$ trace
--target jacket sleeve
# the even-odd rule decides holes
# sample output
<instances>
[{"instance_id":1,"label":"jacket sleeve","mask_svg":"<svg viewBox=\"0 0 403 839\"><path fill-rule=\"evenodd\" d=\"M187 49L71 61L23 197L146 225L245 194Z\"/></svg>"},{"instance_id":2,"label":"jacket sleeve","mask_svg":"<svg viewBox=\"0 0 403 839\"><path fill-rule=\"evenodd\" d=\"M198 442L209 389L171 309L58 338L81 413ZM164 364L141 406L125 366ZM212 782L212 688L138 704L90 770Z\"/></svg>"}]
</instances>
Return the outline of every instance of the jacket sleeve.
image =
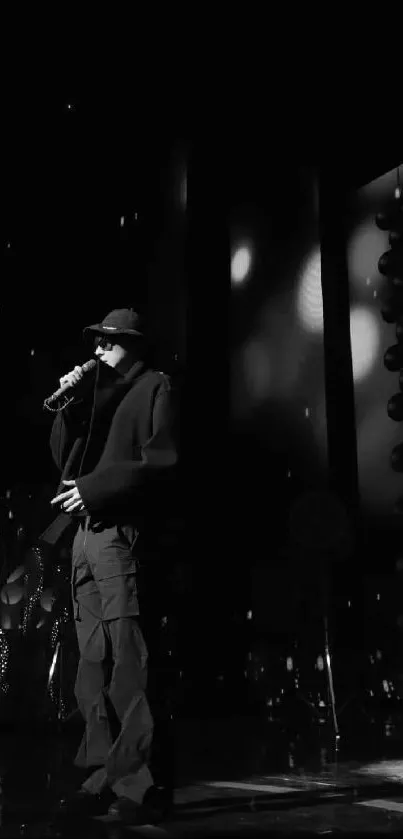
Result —
<instances>
[{"instance_id":1,"label":"jacket sleeve","mask_svg":"<svg viewBox=\"0 0 403 839\"><path fill-rule=\"evenodd\" d=\"M64 409L57 412L52 426L50 438L50 446L53 459L59 470L63 471L70 453L75 443L85 432L88 420L88 414L90 407L86 400L82 399L73 403Z\"/></svg>"},{"instance_id":2,"label":"jacket sleeve","mask_svg":"<svg viewBox=\"0 0 403 839\"><path fill-rule=\"evenodd\" d=\"M137 460L127 460L113 463L104 467L96 468L92 473L78 478L76 483L87 511L92 514L103 513L138 503L148 497L148 489L151 488L153 496L158 487L162 488L172 476L178 459L174 428L175 427L173 397L171 388L163 387L158 393L154 402L152 422L152 435L141 449L141 457Z\"/></svg>"}]
</instances>

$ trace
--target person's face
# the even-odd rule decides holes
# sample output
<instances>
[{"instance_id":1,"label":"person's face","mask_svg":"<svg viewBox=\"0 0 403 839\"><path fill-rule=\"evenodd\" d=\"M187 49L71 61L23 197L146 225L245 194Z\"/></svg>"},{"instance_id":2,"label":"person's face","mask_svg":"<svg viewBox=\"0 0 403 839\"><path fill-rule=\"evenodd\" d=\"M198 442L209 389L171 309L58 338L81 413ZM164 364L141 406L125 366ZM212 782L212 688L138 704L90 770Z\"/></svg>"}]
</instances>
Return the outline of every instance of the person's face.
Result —
<instances>
[{"instance_id":1,"label":"person's face","mask_svg":"<svg viewBox=\"0 0 403 839\"><path fill-rule=\"evenodd\" d=\"M111 339L107 336L98 336L95 340L95 355L100 358L100 360L109 366L116 369L120 372L124 373L128 370L133 362L132 354L127 347L124 346L117 341Z\"/></svg>"}]
</instances>

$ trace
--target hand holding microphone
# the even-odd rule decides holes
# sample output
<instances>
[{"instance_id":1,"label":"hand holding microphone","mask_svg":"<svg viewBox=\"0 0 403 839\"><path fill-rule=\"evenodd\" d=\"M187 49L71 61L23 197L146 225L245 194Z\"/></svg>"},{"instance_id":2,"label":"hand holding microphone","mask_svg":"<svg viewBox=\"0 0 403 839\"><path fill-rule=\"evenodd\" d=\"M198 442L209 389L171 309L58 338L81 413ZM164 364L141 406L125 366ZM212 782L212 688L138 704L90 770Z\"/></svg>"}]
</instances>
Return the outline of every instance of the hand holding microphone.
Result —
<instances>
[{"instance_id":1,"label":"hand holding microphone","mask_svg":"<svg viewBox=\"0 0 403 839\"><path fill-rule=\"evenodd\" d=\"M54 411L55 402L56 404L60 398L66 395L70 398L72 392L80 383L84 377L84 375L96 367L96 359L91 359L82 365L82 367L77 366L67 374L59 379L60 385L59 389L44 401L44 407ZM61 407L65 407L67 403L64 403Z\"/></svg>"},{"instance_id":2,"label":"hand holding microphone","mask_svg":"<svg viewBox=\"0 0 403 839\"><path fill-rule=\"evenodd\" d=\"M75 366L75 368L64 376L59 379L60 384L60 388L64 390L66 386L69 388L76 386L82 379L84 375L83 368L79 366Z\"/></svg>"}]
</instances>

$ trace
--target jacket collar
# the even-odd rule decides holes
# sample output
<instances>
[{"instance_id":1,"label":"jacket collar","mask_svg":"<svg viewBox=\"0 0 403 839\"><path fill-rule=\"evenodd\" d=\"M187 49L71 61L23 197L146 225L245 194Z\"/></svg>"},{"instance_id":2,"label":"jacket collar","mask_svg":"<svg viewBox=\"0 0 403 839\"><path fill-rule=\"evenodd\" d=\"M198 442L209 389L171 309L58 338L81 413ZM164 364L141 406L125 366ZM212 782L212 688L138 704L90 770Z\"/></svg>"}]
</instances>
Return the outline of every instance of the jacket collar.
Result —
<instances>
[{"instance_id":1,"label":"jacket collar","mask_svg":"<svg viewBox=\"0 0 403 839\"><path fill-rule=\"evenodd\" d=\"M146 365L144 361L136 361L126 373L122 374L115 369L100 361L98 361L98 367L95 382L95 390L106 388L123 387L129 385L129 386L146 370Z\"/></svg>"},{"instance_id":2,"label":"jacket collar","mask_svg":"<svg viewBox=\"0 0 403 839\"><path fill-rule=\"evenodd\" d=\"M134 383L147 369L145 361L136 361L128 371L122 375L115 370L102 362L98 362L98 368L96 374L93 403L93 418L97 418L109 405L112 410L123 397L130 389Z\"/></svg>"}]
</instances>

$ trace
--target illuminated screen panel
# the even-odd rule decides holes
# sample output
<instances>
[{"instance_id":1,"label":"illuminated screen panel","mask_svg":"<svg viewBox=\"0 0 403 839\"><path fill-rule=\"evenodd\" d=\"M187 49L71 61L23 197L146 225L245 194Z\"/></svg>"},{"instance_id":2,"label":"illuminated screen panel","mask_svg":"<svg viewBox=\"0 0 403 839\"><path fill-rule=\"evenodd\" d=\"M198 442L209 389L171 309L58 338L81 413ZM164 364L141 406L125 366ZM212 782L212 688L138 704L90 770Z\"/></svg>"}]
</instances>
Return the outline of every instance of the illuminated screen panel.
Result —
<instances>
[{"instance_id":1,"label":"illuminated screen panel","mask_svg":"<svg viewBox=\"0 0 403 839\"><path fill-rule=\"evenodd\" d=\"M403 425L388 418L387 407L389 400L399 389L399 374L388 372L383 363L384 352L396 342L395 325L386 323L380 313L382 300L385 290L386 280L378 270L378 258L389 248L388 231L379 229L375 221L376 214L384 210L393 197L397 184L398 172L394 169L349 195L349 211L347 220L348 236L348 262L350 293L352 350L355 367L354 377L359 481L362 510L364 514L381 517L392 516L395 502L403 493L403 475L393 471L390 464L390 457L393 447L403 441Z\"/></svg>"}]
</instances>

